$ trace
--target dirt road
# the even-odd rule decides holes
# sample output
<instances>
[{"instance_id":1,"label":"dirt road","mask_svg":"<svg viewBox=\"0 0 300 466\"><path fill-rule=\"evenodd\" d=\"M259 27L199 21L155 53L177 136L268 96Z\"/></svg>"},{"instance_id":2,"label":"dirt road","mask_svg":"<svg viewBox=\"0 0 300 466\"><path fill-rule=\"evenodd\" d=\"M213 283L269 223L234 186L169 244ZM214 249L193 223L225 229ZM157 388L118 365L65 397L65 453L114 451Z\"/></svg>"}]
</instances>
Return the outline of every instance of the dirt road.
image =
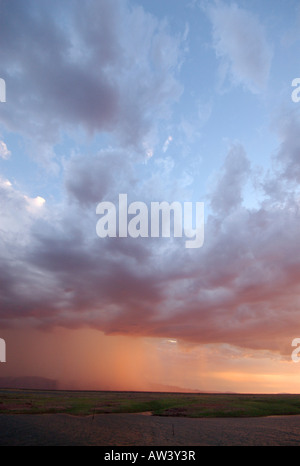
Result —
<instances>
[{"instance_id":1,"label":"dirt road","mask_svg":"<svg viewBox=\"0 0 300 466\"><path fill-rule=\"evenodd\" d=\"M277 445L300 445L300 415L259 418L231 418L197 419L145 416L137 414L109 414L84 417L78 417L61 414L29 415L4 415L0 416L0 445L36 445L51 446L60 445L139 446L196 446L200 445L217 446L227 445L231 446L240 445L244 446Z\"/></svg>"}]
</instances>

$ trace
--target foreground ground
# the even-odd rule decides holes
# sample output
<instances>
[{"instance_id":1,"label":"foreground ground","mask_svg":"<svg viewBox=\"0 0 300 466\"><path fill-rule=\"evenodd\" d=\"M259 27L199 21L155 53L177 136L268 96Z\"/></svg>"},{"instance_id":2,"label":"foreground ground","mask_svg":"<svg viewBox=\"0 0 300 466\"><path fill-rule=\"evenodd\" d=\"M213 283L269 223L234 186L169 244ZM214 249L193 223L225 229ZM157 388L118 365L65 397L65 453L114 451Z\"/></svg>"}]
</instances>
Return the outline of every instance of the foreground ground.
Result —
<instances>
[{"instance_id":1,"label":"foreground ground","mask_svg":"<svg viewBox=\"0 0 300 466\"><path fill-rule=\"evenodd\" d=\"M220 418L200 419L147 416L136 414L108 414L82 417L62 414L30 415L0 415L0 446L7 446L125 446L240 446L300 446L300 415L290 416L247 418Z\"/></svg>"},{"instance_id":2,"label":"foreground ground","mask_svg":"<svg viewBox=\"0 0 300 466\"><path fill-rule=\"evenodd\" d=\"M152 446L245 445L300 445L300 395L245 395L117 392L89 392L14 390L0 389L0 445L51 445Z\"/></svg>"}]
</instances>

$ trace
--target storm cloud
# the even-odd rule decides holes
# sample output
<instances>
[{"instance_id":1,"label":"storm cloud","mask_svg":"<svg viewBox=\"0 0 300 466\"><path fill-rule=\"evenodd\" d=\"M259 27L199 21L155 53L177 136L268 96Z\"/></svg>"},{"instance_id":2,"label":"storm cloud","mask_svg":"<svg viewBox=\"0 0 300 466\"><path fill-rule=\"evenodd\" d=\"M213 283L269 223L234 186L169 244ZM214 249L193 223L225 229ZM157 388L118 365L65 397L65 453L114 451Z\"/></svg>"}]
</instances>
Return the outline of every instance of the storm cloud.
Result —
<instances>
[{"instance_id":1,"label":"storm cloud","mask_svg":"<svg viewBox=\"0 0 300 466\"><path fill-rule=\"evenodd\" d=\"M192 182L198 187L198 172L182 154L179 163L171 153L183 144L170 121L172 113L185 88L178 74L184 59L183 46L185 35L174 34L166 21L158 19L140 6L117 0L80 2L76 0L62 2L10 0L1 2L0 21L0 60L7 87L7 103L1 108L0 121L4 131L21 135L28 144L28 151L35 161L58 164L61 172L53 184L59 186L61 199L30 196L15 180L3 175L0 181L0 256L0 323L3 328L26 322L47 329L57 326L73 327L90 326L109 334L170 337L190 343L226 343L245 348L273 350L286 355L290 350L286 343L298 325L300 257L297 253L299 242L299 119L290 110L284 120L278 119L275 134L280 139L275 152L263 155L274 160L277 166L268 173L261 171L259 176L243 141L232 141L205 195L207 209L204 246L198 249L186 250L182 238L99 238L96 234L96 204L103 200L115 202L119 193L128 193L132 201L188 200ZM242 83L251 94L263 90L268 80L272 55L262 26L256 17L240 8L221 3L208 10L212 31L211 44L218 58L223 60L235 83ZM258 201L250 207L245 201L245 186L254 181ZM69 151L63 146L60 153L55 146L65 139L72 139L73 145ZM0 142L0 156L6 164L9 153L5 142ZM81 138L92 141L84 152L81 146ZM163 138L159 138L159 124L162 120L165 124ZM157 142L172 141L168 148ZM213 105L207 120L212 118ZM9 161L15 158L12 150Z\"/></svg>"}]
</instances>

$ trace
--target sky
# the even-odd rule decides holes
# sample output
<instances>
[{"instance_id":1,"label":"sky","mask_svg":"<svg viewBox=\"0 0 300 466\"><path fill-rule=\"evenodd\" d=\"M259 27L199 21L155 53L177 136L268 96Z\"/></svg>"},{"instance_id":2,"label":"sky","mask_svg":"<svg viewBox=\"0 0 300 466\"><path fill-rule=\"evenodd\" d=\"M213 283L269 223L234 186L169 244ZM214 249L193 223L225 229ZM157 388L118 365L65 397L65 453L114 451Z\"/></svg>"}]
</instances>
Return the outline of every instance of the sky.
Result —
<instances>
[{"instance_id":1,"label":"sky","mask_svg":"<svg viewBox=\"0 0 300 466\"><path fill-rule=\"evenodd\" d=\"M188 390L254 393L300 393L300 365L291 359L293 339L300 337L300 189L300 100L292 81L299 77L300 8L298 0L219 0L64 0L0 0L0 77L5 83L5 97L0 104L0 338L5 340L6 361L0 363L0 377L38 377L56 380L58 388L105 390ZM119 194L127 194L128 205L138 201L148 208L155 202L204 204L202 247L187 248L184 235L177 237L171 227L169 237L142 235L135 211L128 211L128 221L135 219L135 236L118 234ZM100 218L98 206L106 201L116 206L117 235L100 237L96 230Z\"/></svg>"}]
</instances>

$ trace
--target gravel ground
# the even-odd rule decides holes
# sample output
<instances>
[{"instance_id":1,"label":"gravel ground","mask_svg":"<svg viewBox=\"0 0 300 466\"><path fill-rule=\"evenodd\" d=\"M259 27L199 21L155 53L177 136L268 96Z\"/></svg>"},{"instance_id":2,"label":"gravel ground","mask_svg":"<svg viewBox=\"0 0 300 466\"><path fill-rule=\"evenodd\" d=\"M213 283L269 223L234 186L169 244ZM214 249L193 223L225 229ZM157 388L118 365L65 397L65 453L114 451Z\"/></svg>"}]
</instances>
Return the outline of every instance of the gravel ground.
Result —
<instances>
[{"instance_id":1,"label":"gravel ground","mask_svg":"<svg viewBox=\"0 0 300 466\"><path fill-rule=\"evenodd\" d=\"M61 414L27 415L11 415L1 414L0 419L0 446L7 446L121 446L235 446L261 446L265 445L274 446L300 446L300 415L257 418L228 418L198 419L145 416L138 414L108 414L83 417L79 417Z\"/></svg>"}]
</instances>

